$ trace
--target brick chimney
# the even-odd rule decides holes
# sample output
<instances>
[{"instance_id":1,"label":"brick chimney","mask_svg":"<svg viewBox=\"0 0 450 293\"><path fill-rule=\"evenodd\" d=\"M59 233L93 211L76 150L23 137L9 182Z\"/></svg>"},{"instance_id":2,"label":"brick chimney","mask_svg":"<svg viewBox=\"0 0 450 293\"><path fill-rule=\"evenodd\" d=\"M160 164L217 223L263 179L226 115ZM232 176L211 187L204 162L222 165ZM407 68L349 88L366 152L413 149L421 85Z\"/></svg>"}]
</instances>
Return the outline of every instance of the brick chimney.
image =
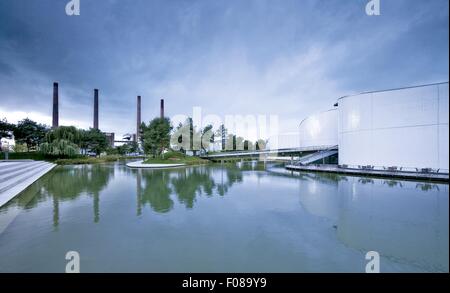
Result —
<instances>
[{"instance_id":1,"label":"brick chimney","mask_svg":"<svg viewBox=\"0 0 450 293\"><path fill-rule=\"evenodd\" d=\"M57 128L59 125L59 101L58 84L59 83L55 82L53 84L53 105L52 124L52 128Z\"/></svg>"},{"instance_id":2,"label":"brick chimney","mask_svg":"<svg viewBox=\"0 0 450 293\"><path fill-rule=\"evenodd\" d=\"M164 99L161 99L160 104L160 118L163 119L164 117Z\"/></svg>"},{"instance_id":3,"label":"brick chimney","mask_svg":"<svg viewBox=\"0 0 450 293\"><path fill-rule=\"evenodd\" d=\"M99 129L99 112L98 114L99 108L99 102L98 89L94 89L94 115L93 128L95 129Z\"/></svg>"}]
</instances>

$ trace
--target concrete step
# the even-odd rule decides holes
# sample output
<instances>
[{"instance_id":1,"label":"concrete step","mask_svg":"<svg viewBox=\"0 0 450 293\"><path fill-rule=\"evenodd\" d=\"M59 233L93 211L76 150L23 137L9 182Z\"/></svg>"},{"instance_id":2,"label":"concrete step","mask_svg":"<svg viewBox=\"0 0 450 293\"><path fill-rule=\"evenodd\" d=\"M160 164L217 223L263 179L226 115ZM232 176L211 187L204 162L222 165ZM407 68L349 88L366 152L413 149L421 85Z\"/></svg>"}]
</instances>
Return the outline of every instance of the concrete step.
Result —
<instances>
[{"instance_id":1,"label":"concrete step","mask_svg":"<svg viewBox=\"0 0 450 293\"><path fill-rule=\"evenodd\" d=\"M8 169L12 167L16 167L21 165L25 163L31 163L29 162L23 162L17 161L13 160L15 161L6 161L0 162L0 170L4 170Z\"/></svg>"},{"instance_id":2,"label":"concrete step","mask_svg":"<svg viewBox=\"0 0 450 293\"><path fill-rule=\"evenodd\" d=\"M46 162L41 161L41 162L25 164L22 165L24 166L17 167L12 170L9 172L2 174L0 172L0 183L4 182L17 176L19 176L22 174L40 166L46 164Z\"/></svg>"},{"instance_id":3,"label":"concrete step","mask_svg":"<svg viewBox=\"0 0 450 293\"><path fill-rule=\"evenodd\" d=\"M49 166L50 163L45 162L45 163L30 169L26 172L25 172L20 175L0 183L0 193L4 192L15 185L20 183L24 181L28 178L39 172Z\"/></svg>"},{"instance_id":4,"label":"concrete step","mask_svg":"<svg viewBox=\"0 0 450 293\"><path fill-rule=\"evenodd\" d=\"M31 161L29 162L24 162L4 163L0 163L0 176L4 175L10 172L15 172L13 171L19 170L27 166L41 163L44 161Z\"/></svg>"},{"instance_id":5,"label":"concrete step","mask_svg":"<svg viewBox=\"0 0 450 293\"><path fill-rule=\"evenodd\" d=\"M46 163L41 166L27 172L17 178L13 181L9 181L9 185L4 185L0 191L0 207L4 205L37 180L55 167L57 165L50 163Z\"/></svg>"}]
</instances>

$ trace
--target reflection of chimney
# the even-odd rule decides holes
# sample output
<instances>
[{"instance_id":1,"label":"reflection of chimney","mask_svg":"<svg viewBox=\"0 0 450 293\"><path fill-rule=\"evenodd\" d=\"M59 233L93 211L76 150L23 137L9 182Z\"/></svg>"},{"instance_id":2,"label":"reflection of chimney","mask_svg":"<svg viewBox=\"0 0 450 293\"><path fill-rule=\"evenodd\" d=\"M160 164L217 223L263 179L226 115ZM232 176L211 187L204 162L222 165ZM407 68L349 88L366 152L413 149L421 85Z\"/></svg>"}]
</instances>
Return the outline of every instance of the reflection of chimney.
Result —
<instances>
[{"instance_id":1,"label":"reflection of chimney","mask_svg":"<svg viewBox=\"0 0 450 293\"><path fill-rule=\"evenodd\" d=\"M164 117L164 99L161 99L160 106L160 118L163 119Z\"/></svg>"},{"instance_id":2,"label":"reflection of chimney","mask_svg":"<svg viewBox=\"0 0 450 293\"><path fill-rule=\"evenodd\" d=\"M93 127L94 129L98 129L99 127L99 119L98 112L99 104L98 89L94 89L94 116Z\"/></svg>"},{"instance_id":3,"label":"reflection of chimney","mask_svg":"<svg viewBox=\"0 0 450 293\"><path fill-rule=\"evenodd\" d=\"M142 199L141 192L142 194L141 177L141 170L139 169L137 169L137 173L136 182L137 187L136 191L137 197L137 214L139 217L142 213Z\"/></svg>"},{"instance_id":4,"label":"reflection of chimney","mask_svg":"<svg viewBox=\"0 0 450 293\"><path fill-rule=\"evenodd\" d=\"M140 132L141 120L141 96L137 96L137 120L136 137L136 141L139 141Z\"/></svg>"},{"instance_id":5,"label":"reflection of chimney","mask_svg":"<svg viewBox=\"0 0 450 293\"><path fill-rule=\"evenodd\" d=\"M59 83L55 82L53 84L53 113L52 128L57 128L59 125L59 99L58 88L58 84Z\"/></svg>"}]
</instances>

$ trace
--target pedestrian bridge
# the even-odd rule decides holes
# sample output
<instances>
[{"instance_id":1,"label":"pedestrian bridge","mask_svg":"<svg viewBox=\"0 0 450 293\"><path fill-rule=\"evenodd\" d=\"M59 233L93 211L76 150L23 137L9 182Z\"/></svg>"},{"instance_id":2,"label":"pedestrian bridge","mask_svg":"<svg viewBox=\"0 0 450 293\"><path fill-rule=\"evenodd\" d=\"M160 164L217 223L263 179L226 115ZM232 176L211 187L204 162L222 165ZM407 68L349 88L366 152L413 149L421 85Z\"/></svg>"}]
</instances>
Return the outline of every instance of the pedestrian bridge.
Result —
<instances>
[{"instance_id":1,"label":"pedestrian bridge","mask_svg":"<svg viewBox=\"0 0 450 293\"><path fill-rule=\"evenodd\" d=\"M201 158L208 159L224 159L233 157L255 157L260 156L267 157L268 155L279 154L288 155L292 155L305 152L312 152L316 153L319 152L323 153L325 151L327 152L332 151L336 151L333 153L337 153L338 148L337 144L333 146L314 146L294 148L288 148L268 150L250 151L233 151L213 154L201 156Z\"/></svg>"}]
</instances>

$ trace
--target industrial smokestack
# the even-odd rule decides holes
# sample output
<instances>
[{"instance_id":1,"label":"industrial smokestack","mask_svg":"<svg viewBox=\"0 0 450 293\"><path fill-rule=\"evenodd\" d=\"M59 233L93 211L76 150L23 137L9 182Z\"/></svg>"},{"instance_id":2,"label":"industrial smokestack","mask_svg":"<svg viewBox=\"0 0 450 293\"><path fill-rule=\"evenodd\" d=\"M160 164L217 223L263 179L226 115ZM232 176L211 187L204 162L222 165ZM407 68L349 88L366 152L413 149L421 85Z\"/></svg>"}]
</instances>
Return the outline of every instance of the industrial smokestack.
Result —
<instances>
[{"instance_id":1,"label":"industrial smokestack","mask_svg":"<svg viewBox=\"0 0 450 293\"><path fill-rule=\"evenodd\" d=\"M94 89L94 115L93 128L95 129L99 129L99 119L98 112L99 104L98 89Z\"/></svg>"},{"instance_id":2,"label":"industrial smokestack","mask_svg":"<svg viewBox=\"0 0 450 293\"><path fill-rule=\"evenodd\" d=\"M137 96L137 120L136 137L136 141L139 141L140 134L141 120L141 96Z\"/></svg>"},{"instance_id":3,"label":"industrial smokestack","mask_svg":"<svg viewBox=\"0 0 450 293\"><path fill-rule=\"evenodd\" d=\"M160 104L160 118L163 119L164 117L164 99L161 99Z\"/></svg>"},{"instance_id":4,"label":"industrial smokestack","mask_svg":"<svg viewBox=\"0 0 450 293\"><path fill-rule=\"evenodd\" d=\"M55 82L53 84L53 101L52 128L57 128L59 125L59 101L58 84L59 83Z\"/></svg>"}]
</instances>

